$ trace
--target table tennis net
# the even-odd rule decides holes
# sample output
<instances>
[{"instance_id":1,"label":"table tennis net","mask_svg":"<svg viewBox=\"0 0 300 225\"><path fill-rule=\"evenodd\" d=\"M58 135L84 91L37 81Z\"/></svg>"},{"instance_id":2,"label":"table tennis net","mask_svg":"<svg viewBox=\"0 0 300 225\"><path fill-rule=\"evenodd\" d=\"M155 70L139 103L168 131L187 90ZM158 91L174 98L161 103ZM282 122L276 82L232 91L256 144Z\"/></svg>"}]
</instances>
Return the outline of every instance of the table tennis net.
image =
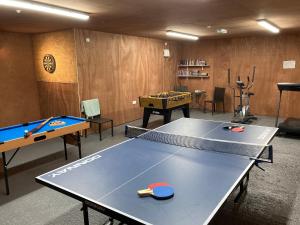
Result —
<instances>
[{"instance_id":1,"label":"table tennis net","mask_svg":"<svg viewBox=\"0 0 300 225\"><path fill-rule=\"evenodd\" d=\"M138 138L148 140L150 141L163 143L173 145L190 148L202 150L219 152L233 154L246 156L251 157L258 157L262 152L266 146L260 145L233 142L215 139L209 139L196 137L192 137L181 135L173 134L162 132L151 130L136 137Z\"/></svg>"}]
</instances>

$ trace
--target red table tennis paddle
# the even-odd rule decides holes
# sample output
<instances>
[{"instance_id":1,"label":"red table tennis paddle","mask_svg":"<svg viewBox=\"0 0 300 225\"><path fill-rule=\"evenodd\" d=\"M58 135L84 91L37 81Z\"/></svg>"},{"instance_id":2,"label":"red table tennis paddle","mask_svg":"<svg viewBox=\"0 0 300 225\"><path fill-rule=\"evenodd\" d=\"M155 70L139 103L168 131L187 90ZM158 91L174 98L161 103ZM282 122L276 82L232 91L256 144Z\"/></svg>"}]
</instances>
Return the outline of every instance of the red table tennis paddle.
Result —
<instances>
[{"instance_id":1,"label":"red table tennis paddle","mask_svg":"<svg viewBox=\"0 0 300 225\"><path fill-rule=\"evenodd\" d=\"M140 197L146 197L151 196L156 199L160 200L164 200L172 198L174 195L174 189L172 187L168 186L157 186L152 189L148 188L146 189L140 190L137 192Z\"/></svg>"},{"instance_id":2,"label":"red table tennis paddle","mask_svg":"<svg viewBox=\"0 0 300 225\"><path fill-rule=\"evenodd\" d=\"M170 186L168 183L164 182L155 182L157 183L153 183L148 185L148 189L152 189L159 186Z\"/></svg>"},{"instance_id":3,"label":"red table tennis paddle","mask_svg":"<svg viewBox=\"0 0 300 225\"><path fill-rule=\"evenodd\" d=\"M230 130L233 132L243 132L245 128L244 126L238 126L240 127L235 127Z\"/></svg>"},{"instance_id":4,"label":"red table tennis paddle","mask_svg":"<svg viewBox=\"0 0 300 225\"><path fill-rule=\"evenodd\" d=\"M223 129L232 131L233 132L242 132L246 129L244 128L246 127L237 125L233 125L231 126L227 126L223 127Z\"/></svg>"}]
</instances>

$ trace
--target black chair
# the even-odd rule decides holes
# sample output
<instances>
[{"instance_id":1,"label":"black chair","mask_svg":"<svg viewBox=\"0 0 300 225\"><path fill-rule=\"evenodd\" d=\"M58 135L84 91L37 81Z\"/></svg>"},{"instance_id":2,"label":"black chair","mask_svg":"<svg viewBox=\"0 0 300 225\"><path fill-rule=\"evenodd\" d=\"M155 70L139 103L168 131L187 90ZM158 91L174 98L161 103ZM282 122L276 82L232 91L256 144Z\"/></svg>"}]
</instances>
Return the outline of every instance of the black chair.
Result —
<instances>
[{"instance_id":1,"label":"black chair","mask_svg":"<svg viewBox=\"0 0 300 225\"><path fill-rule=\"evenodd\" d=\"M174 90L178 92L188 92L188 87L186 86L180 85L182 86L175 86Z\"/></svg>"},{"instance_id":2,"label":"black chair","mask_svg":"<svg viewBox=\"0 0 300 225\"><path fill-rule=\"evenodd\" d=\"M94 124L98 124L98 129L100 138L100 142L102 139L102 124L106 123L110 123L111 127L111 135L114 136L113 125L113 120L109 118L103 118L101 115L100 104L98 99L90 99L92 100L88 100L82 101L81 105L81 109L82 113L90 123L91 125ZM93 104L97 106L91 110L93 111L88 113L87 113L85 108L84 107L85 104ZM85 137L87 137L87 128L85 131Z\"/></svg>"},{"instance_id":3,"label":"black chair","mask_svg":"<svg viewBox=\"0 0 300 225\"><path fill-rule=\"evenodd\" d=\"M90 119L87 119L87 121L89 121L92 125L92 123L97 124L98 124L98 129L100 140L101 142L102 138L102 124L110 122L111 128L111 136L114 136L113 127L113 120L109 118L103 118L99 115L100 116L96 116ZM85 137L87 137L87 129L85 129Z\"/></svg>"},{"instance_id":4,"label":"black chair","mask_svg":"<svg viewBox=\"0 0 300 225\"><path fill-rule=\"evenodd\" d=\"M214 111L215 113L216 111L216 104L218 103L222 103L223 107L223 114L225 111L225 105L224 101L225 97L225 88L217 87L216 86L214 90L213 99L211 100L205 100L204 103L204 114L206 111L206 103L210 103L212 106L211 111L213 116Z\"/></svg>"}]
</instances>

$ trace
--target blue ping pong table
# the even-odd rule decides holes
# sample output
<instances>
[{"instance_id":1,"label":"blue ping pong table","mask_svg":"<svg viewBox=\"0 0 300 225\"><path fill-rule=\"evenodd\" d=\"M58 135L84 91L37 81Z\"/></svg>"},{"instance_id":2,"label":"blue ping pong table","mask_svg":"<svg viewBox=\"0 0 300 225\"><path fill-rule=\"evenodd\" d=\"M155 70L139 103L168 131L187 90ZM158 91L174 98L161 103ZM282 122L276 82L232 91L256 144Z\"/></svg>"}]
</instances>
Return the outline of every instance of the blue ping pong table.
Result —
<instances>
[{"instance_id":1,"label":"blue ping pong table","mask_svg":"<svg viewBox=\"0 0 300 225\"><path fill-rule=\"evenodd\" d=\"M251 168L257 163L259 158L265 149L272 150L270 143L278 128L249 125L245 125L244 132L237 133L223 128L232 123L185 118L181 118L142 135L93 154L84 158L37 177L36 181L82 202L83 206L84 224L89 224L88 209L94 209L112 218L123 221L119 224L159 224L163 225L208 224L228 197L237 188L241 188L238 196L246 189ZM174 197L170 199L161 201L150 197L140 198L137 194L137 190L147 188L148 184L160 181L170 183L175 191Z\"/></svg>"}]
</instances>

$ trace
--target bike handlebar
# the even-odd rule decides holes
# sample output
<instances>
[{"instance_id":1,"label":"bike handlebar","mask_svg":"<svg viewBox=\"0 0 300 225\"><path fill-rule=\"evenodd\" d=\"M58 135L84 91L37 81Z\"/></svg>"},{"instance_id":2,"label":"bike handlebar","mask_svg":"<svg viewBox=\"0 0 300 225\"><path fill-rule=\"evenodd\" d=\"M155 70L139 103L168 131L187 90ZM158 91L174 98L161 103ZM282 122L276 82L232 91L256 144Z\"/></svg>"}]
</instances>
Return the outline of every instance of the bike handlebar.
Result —
<instances>
[{"instance_id":1,"label":"bike handlebar","mask_svg":"<svg viewBox=\"0 0 300 225\"><path fill-rule=\"evenodd\" d=\"M245 88L242 89L247 89L249 90L254 84L255 74L256 70L256 66L253 66L252 77L251 81L250 78L250 73L248 77L247 75L247 85L243 87ZM228 77L228 85L232 88L234 89L234 86L231 86L231 72L230 68L226 71L228 72L227 77L228 75L227 79ZM237 81L241 81L241 79L239 75Z\"/></svg>"},{"instance_id":2,"label":"bike handlebar","mask_svg":"<svg viewBox=\"0 0 300 225\"><path fill-rule=\"evenodd\" d=\"M253 70L252 79L252 83L254 83L255 74L256 70L256 66L253 66Z\"/></svg>"}]
</instances>

